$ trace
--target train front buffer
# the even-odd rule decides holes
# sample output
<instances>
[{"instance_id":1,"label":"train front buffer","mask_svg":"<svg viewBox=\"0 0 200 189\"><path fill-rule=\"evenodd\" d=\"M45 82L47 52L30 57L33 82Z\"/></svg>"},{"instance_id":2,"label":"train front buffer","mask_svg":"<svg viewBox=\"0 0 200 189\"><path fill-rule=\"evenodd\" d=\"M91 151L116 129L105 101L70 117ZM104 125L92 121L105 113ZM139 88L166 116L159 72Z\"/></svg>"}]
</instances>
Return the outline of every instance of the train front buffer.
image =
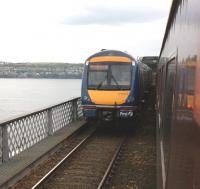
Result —
<instances>
[{"instance_id":1,"label":"train front buffer","mask_svg":"<svg viewBox=\"0 0 200 189\"><path fill-rule=\"evenodd\" d=\"M109 121L116 119L124 119L133 118L135 114L136 108L135 106L116 106L98 105L82 105L84 117L87 118L91 118L98 119L102 120Z\"/></svg>"}]
</instances>

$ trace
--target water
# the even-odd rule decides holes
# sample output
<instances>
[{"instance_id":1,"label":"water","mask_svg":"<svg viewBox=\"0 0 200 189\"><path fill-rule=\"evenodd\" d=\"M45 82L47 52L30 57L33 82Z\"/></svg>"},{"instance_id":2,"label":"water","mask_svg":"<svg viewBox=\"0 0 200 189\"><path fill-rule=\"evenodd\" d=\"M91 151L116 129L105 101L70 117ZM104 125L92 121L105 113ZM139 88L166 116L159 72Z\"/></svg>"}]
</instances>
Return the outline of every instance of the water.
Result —
<instances>
[{"instance_id":1,"label":"water","mask_svg":"<svg viewBox=\"0 0 200 189\"><path fill-rule=\"evenodd\" d=\"M79 97L81 92L81 80L65 79L0 79L0 122L6 120L40 109L54 105L58 103L66 101L73 97Z\"/></svg>"}]
</instances>

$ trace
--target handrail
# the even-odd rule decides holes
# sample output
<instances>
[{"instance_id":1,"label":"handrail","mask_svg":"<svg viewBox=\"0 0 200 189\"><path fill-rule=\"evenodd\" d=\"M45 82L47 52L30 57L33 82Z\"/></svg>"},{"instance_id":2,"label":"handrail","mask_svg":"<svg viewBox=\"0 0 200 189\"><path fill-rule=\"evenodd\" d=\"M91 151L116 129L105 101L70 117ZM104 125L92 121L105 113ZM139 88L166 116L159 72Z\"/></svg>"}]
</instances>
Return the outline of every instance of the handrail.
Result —
<instances>
[{"instance_id":1,"label":"handrail","mask_svg":"<svg viewBox=\"0 0 200 189\"><path fill-rule=\"evenodd\" d=\"M75 98L62 103L57 104L50 107L46 108L20 116L21 117L14 118L10 120L4 121L0 123L0 163L5 162L25 150L29 148L43 139L53 134L60 129L67 126L70 123L82 117L81 103L80 98Z\"/></svg>"},{"instance_id":2,"label":"handrail","mask_svg":"<svg viewBox=\"0 0 200 189\"><path fill-rule=\"evenodd\" d=\"M4 120L1 120L0 123L0 128L2 124L3 125L4 125L10 122L12 122L16 120L21 119L24 117L35 114L37 111L38 113L44 111L48 109L53 108L57 106L61 105L72 100L79 99L81 98L79 97L74 97L76 98L68 99L67 101L56 104L49 107L45 107L41 109L37 110L37 109L33 111L31 111L27 113L23 113L23 115L14 116L14 118L11 118L7 120L8 119Z\"/></svg>"}]
</instances>

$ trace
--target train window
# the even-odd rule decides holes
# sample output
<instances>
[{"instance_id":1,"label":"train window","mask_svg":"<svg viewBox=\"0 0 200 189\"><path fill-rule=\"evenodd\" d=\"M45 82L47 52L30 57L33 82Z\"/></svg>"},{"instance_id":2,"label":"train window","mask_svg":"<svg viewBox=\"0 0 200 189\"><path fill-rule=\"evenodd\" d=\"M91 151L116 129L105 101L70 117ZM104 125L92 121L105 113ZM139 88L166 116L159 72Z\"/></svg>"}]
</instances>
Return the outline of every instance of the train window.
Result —
<instances>
[{"instance_id":1,"label":"train window","mask_svg":"<svg viewBox=\"0 0 200 189\"><path fill-rule=\"evenodd\" d=\"M196 72L195 67L187 67L187 86L186 86L188 94L189 93L194 94L195 86L195 81L194 83L195 79L195 70Z\"/></svg>"},{"instance_id":2,"label":"train window","mask_svg":"<svg viewBox=\"0 0 200 189\"><path fill-rule=\"evenodd\" d=\"M101 72L103 71L99 72L101 71L96 71L94 72L90 72L88 79L88 84L90 88L96 88L94 89L102 87L100 86L103 85L107 84L107 78L106 80L107 76L107 72ZM100 81L102 82L99 82Z\"/></svg>"},{"instance_id":3,"label":"train window","mask_svg":"<svg viewBox=\"0 0 200 189\"><path fill-rule=\"evenodd\" d=\"M117 82L119 85L123 85L130 86L131 78L130 66L128 65L111 65L111 72L113 73L111 73L113 77L111 79L111 83L112 85L116 85L116 83L113 78L115 78Z\"/></svg>"},{"instance_id":4,"label":"train window","mask_svg":"<svg viewBox=\"0 0 200 189\"><path fill-rule=\"evenodd\" d=\"M109 70L108 69L108 65L90 65L90 70L101 71Z\"/></svg>"},{"instance_id":5,"label":"train window","mask_svg":"<svg viewBox=\"0 0 200 189\"><path fill-rule=\"evenodd\" d=\"M130 63L112 62L98 62L100 63L95 63L95 65L89 65L88 80L88 89L105 90L129 90L131 85L131 76L132 66Z\"/></svg>"},{"instance_id":6,"label":"train window","mask_svg":"<svg viewBox=\"0 0 200 189\"><path fill-rule=\"evenodd\" d=\"M163 147L165 159L165 166L167 170L168 165L170 149L170 135L172 123L173 108L174 98L175 82L175 78L176 68L175 59L173 59L169 62L168 62L166 70L166 76L164 94L164 101L163 112L164 116L163 123L163 137L162 135L163 141Z\"/></svg>"}]
</instances>

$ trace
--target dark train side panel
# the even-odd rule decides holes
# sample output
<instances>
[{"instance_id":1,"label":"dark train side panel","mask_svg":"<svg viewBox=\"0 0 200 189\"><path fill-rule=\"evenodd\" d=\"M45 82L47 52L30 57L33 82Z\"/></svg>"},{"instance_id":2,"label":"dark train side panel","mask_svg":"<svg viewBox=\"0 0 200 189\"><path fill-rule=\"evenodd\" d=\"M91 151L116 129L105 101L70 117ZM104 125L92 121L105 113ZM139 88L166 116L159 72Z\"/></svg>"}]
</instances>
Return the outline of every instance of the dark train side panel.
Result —
<instances>
[{"instance_id":1,"label":"dark train side panel","mask_svg":"<svg viewBox=\"0 0 200 189\"><path fill-rule=\"evenodd\" d=\"M172 6L162 47L160 55L160 60L158 69L157 100L157 105L158 113L157 120L158 162L159 166L158 183L158 188L177 189L185 189L200 188L200 10L200 0L174 0Z\"/></svg>"}]
</instances>

